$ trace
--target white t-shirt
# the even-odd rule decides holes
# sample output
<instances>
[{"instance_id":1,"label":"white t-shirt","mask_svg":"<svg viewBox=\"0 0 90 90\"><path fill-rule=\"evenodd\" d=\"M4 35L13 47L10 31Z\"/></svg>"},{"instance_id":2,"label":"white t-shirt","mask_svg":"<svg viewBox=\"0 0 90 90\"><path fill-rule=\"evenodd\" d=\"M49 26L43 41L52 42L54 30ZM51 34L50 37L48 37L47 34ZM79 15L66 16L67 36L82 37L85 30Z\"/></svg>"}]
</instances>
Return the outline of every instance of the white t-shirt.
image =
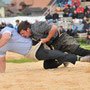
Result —
<instances>
[{"instance_id":1,"label":"white t-shirt","mask_svg":"<svg viewBox=\"0 0 90 90\"><path fill-rule=\"evenodd\" d=\"M0 55L1 57L5 56L5 55L7 51L14 52L22 55L26 55L29 51L32 46L32 41L29 37L28 39L23 37L17 33L18 32L14 29L9 27L4 27L6 28L2 29L0 33L3 35L5 32L9 32L11 36L11 37L7 44L6 44L2 47L0 49Z\"/></svg>"}]
</instances>

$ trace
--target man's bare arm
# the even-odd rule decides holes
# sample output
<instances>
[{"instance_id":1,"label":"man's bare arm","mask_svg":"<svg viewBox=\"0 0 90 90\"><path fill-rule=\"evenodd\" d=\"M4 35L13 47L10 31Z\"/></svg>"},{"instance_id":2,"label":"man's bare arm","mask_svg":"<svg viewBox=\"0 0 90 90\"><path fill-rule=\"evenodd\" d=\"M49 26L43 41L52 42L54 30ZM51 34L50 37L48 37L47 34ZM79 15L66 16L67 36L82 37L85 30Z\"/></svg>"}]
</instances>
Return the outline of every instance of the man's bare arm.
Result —
<instances>
[{"instance_id":1,"label":"man's bare arm","mask_svg":"<svg viewBox=\"0 0 90 90\"><path fill-rule=\"evenodd\" d=\"M2 35L1 33L0 36L0 40L2 36Z\"/></svg>"},{"instance_id":2,"label":"man's bare arm","mask_svg":"<svg viewBox=\"0 0 90 90\"><path fill-rule=\"evenodd\" d=\"M49 41L55 34L57 30L57 27L54 25L52 25L51 30L49 32L48 36L46 38L42 39L41 38L42 43L45 43Z\"/></svg>"},{"instance_id":3,"label":"man's bare arm","mask_svg":"<svg viewBox=\"0 0 90 90\"><path fill-rule=\"evenodd\" d=\"M0 40L0 48L6 44L10 38L11 36L9 32L7 32L3 34Z\"/></svg>"},{"instance_id":4,"label":"man's bare arm","mask_svg":"<svg viewBox=\"0 0 90 90\"><path fill-rule=\"evenodd\" d=\"M0 57L0 73L4 73L6 68L6 64L5 57Z\"/></svg>"}]
</instances>

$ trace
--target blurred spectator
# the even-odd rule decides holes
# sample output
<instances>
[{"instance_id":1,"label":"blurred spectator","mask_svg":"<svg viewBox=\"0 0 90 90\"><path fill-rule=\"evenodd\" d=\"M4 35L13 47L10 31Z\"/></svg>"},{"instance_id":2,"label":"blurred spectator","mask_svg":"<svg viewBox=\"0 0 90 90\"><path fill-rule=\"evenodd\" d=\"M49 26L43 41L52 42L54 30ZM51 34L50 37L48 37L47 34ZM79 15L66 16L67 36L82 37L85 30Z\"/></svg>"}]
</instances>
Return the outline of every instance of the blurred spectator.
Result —
<instances>
[{"instance_id":1,"label":"blurred spectator","mask_svg":"<svg viewBox=\"0 0 90 90\"><path fill-rule=\"evenodd\" d=\"M73 20L70 25L71 27L72 25L72 32L75 32L73 33L77 32L77 27L74 23Z\"/></svg>"},{"instance_id":2,"label":"blurred spectator","mask_svg":"<svg viewBox=\"0 0 90 90\"><path fill-rule=\"evenodd\" d=\"M0 32L1 30L2 29L6 26L6 23L2 22L0 25Z\"/></svg>"},{"instance_id":3,"label":"blurred spectator","mask_svg":"<svg viewBox=\"0 0 90 90\"><path fill-rule=\"evenodd\" d=\"M52 15L51 17L50 12L47 12L47 14L45 18L47 22L48 20L48 24L49 23L53 22Z\"/></svg>"},{"instance_id":4,"label":"blurred spectator","mask_svg":"<svg viewBox=\"0 0 90 90\"><path fill-rule=\"evenodd\" d=\"M87 31L87 44L90 44L90 26L89 29Z\"/></svg>"},{"instance_id":5,"label":"blurred spectator","mask_svg":"<svg viewBox=\"0 0 90 90\"><path fill-rule=\"evenodd\" d=\"M71 7L72 3L72 0L68 0L67 5L68 3Z\"/></svg>"},{"instance_id":6,"label":"blurred spectator","mask_svg":"<svg viewBox=\"0 0 90 90\"><path fill-rule=\"evenodd\" d=\"M72 15L72 17L73 19L78 18L78 14L77 13L75 9Z\"/></svg>"},{"instance_id":7,"label":"blurred spectator","mask_svg":"<svg viewBox=\"0 0 90 90\"><path fill-rule=\"evenodd\" d=\"M74 33L72 29L72 28L71 24L67 30L67 34L71 35L69 36L74 36Z\"/></svg>"},{"instance_id":8,"label":"blurred spectator","mask_svg":"<svg viewBox=\"0 0 90 90\"><path fill-rule=\"evenodd\" d=\"M57 12L60 12L61 10L61 6L59 5L56 9Z\"/></svg>"},{"instance_id":9,"label":"blurred spectator","mask_svg":"<svg viewBox=\"0 0 90 90\"><path fill-rule=\"evenodd\" d=\"M89 8L85 14L86 17L89 18L90 18L90 10Z\"/></svg>"},{"instance_id":10,"label":"blurred spectator","mask_svg":"<svg viewBox=\"0 0 90 90\"><path fill-rule=\"evenodd\" d=\"M77 26L77 31L78 33L82 33L85 32L84 29L84 25L81 20L80 22L79 20L79 24Z\"/></svg>"},{"instance_id":11,"label":"blurred spectator","mask_svg":"<svg viewBox=\"0 0 90 90\"><path fill-rule=\"evenodd\" d=\"M84 17L84 13L78 13L78 19L83 19Z\"/></svg>"},{"instance_id":12,"label":"blurred spectator","mask_svg":"<svg viewBox=\"0 0 90 90\"><path fill-rule=\"evenodd\" d=\"M15 30L17 31L18 30L19 20L16 20Z\"/></svg>"},{"instance_id":13,"label":"blurred spectator","mask_svg":"<svg viewBox=\"0 0 90 90\"><path fill-rule=\"evenodd\" d=\"M79 13L78 15L78 19L83 19L84 17L84 13Z\"/></svg>"},{"instance_id":14,"label":"blurred spectator","mask_svg":"<svg viewBox=\"0 0 90 90\"><path fill-rule=\"evenodd\" d=\"M80 4L79 7L77 9L78 17L79 19L83 19L84 15L84 6L83 8Z\"/></svg>"},{"instance_id":15,"label":"blurred spectator","mask_svg":"<svg viewBox=\"0 0 90 90\"><path fill-rule=\"evenodd\" d=\"M81 19L79 19L75 18L74 20L73 18L73 22L77 24L78 23L80 23L78 22L83 20Z\"/></svg>"},{"instance_id":16,"label":"blurred spectator","mask_svg":"<svg viewBox=\"0 0 90 90\"><path fill-rule=\"evenodd\" d=\"M69 17L70 15L72 17L73 14L76 9L77 9L75 5L73 5L70 9Z\"/></svg>"},{"instance_id":17,"label":"blurred spectator","mask_svg":"<svg viewBox=\"0 0 90 90\"><path fill-rule=\"evenodd\" d=\"M60 4L61 7L65 7L64 6L67 2L67 0L57 0L57 8Z\"/></svg>"},{"instance_id":18,"label":"blurred spectator","mask_svg":"<svg viewBox=\"0 0 90 90\"><path fill-rule=\"evenodd\" d=\"M7 23L7 26L11 28L14 28L12 24L11 23Z\"/></svg>"},{"instance_id":19,"label":"blurred spectator","mask_svg":"<svg viewBox=\"0 0 90 90\"><path fill-rule=\"evenodd\" d=\"M87 18L85 15L82 22L85 26Z\"/></svg>"},{"instance_id":20,"label":"blurred spectator","mask_svg":"<svg viewBox=\"0 0 90 90\"><path fill-rule=\"evenodd\" d=\"M88 20L87 18L85 25L84 23L84 28L85 32L88 31L88 30L90 26L89 18Z\"/></svg>"},{"instance_id":21,"label":"blurred spectator","mask_svg":"<svg viewBox=\"0 0 90 90\"><path fill-rule=\"evenodd\" d=\"M1 25L1 29L3 29L6 25L6 23L2 22Z\"/></svg>"},{"instance_id":22,"label":"blurred spectator","mask_svg":"<svg viewBox=\"0 0 90 90\"><path fill-rule=\"evenodd\" d=\"M59 14L56 12L55 12L52 17L53 17L53 22L56 23L57 23L59 18Z\"/></svg>"},{"instance_id":23,"label":"blurred spectator","mask_svg":"<svg viewBox=\"0 0 90 90\"><path fill-rule=\"evenodd\" d=\"M79 6L80 5L80 1L78 0L72 0L72 6L75 5L75 6Z\"/></svg>"},{"instance_id":24,"label":"blurred spectator","mask_svg":"<svg viewBox=\"0 0 90 90\"><path fill-rule=\"evenodd\" d=\"M66 4L68 0L61 0L61 2L65 5Z\"/></svg>"},{"instance_id":25,"label":"blurred spectator","mask_svg":"<svg viewBox=\"0 0 90 90\"><path fill-rule=\"evenodd\" d=\"M83 8L80 4L79 7L77 9L77 13L84 13L84 6Z\"/></svg>"},{"instance_id":26,"label":"blurred spectator","mask_svg":"<svg viewBox=\"0 0 90 90\"><path fill-rule=\"evenodd\" d=\"M64 11L63 9L64 14L63 15L64 17L68 17L70 12L70 5L66 6L68 7L65 7Z\"/></svg>"},{"instance_id":27,"label":"blurred spectator","mask_svg":"<svg viewBox=\"0 0 90 90\"><path fill-rule=\"evenodd\" d=\"M65 33L66 32L64 28L62 27L64 26L60 26L59 30L61 35L61 33Z\"/></svg>"},{"instance_id":28,"label":"blurred spectator","mask_svg":"<svg viewBox=\"0 0 90 90\"><path fill-rule=\"evenodd\" d=\"M84 13L88 12L86 11L89 10L88 6L85 6L84 11Z\"/></svg>"}]
</instances>

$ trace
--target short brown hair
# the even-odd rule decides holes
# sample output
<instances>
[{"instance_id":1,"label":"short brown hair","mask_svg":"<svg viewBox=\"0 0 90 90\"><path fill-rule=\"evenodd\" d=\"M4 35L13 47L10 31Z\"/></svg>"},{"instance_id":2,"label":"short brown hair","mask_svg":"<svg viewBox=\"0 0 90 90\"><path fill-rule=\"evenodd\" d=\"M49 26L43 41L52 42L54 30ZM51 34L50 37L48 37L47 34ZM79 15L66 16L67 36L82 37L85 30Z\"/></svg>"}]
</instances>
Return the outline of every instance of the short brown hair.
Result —
<instances>
[{"instance_id":1,"label":"short brown hair","mask_svg":"<svg viewBox=\"0 0 90 90\"><path fill-rule=\"evenodd\" d=\"M19 20L17 20L15 21L19 23Z\"/></svg>"},{"instance_id":2,"label":"short brown hair","mask_svg":"<svg viewBox=\"0 0 90 90\"><path fill-rule=\"evenodd\" d=\"M20 33L22 29L26 31L28 29L26 28L31 28L31 24L27 21L23 21L19 24L18 29L18 33Z\"/></svg>"}]
</instances>

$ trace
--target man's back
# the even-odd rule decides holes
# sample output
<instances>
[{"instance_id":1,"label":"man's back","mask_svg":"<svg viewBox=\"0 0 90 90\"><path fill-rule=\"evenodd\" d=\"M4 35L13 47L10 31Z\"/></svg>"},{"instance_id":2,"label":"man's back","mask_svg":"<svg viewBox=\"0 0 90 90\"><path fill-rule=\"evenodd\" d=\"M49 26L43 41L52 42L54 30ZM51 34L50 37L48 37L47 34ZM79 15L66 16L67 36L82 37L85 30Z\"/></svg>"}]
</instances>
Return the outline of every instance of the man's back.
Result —
<instances>
[{"instance_id":1,"label":"man's back","mask_svg":"<svg viewBox=\"0 0 90 90\"><path fill-rule=\"evenodd\" d=\"M2 29L0 33L3 35L3 34L8 32L9 34L10 32L11 37L9 41L2 47L0 49L0 55L5 55L7 51L9 51L17 53L24 55L27 54L30 49L32 45L32 40L30 39L31 38L27 39L18 34L17 31L11 28L7 27L3 28L5 29Z\"/></svg>"}]
</instances>

